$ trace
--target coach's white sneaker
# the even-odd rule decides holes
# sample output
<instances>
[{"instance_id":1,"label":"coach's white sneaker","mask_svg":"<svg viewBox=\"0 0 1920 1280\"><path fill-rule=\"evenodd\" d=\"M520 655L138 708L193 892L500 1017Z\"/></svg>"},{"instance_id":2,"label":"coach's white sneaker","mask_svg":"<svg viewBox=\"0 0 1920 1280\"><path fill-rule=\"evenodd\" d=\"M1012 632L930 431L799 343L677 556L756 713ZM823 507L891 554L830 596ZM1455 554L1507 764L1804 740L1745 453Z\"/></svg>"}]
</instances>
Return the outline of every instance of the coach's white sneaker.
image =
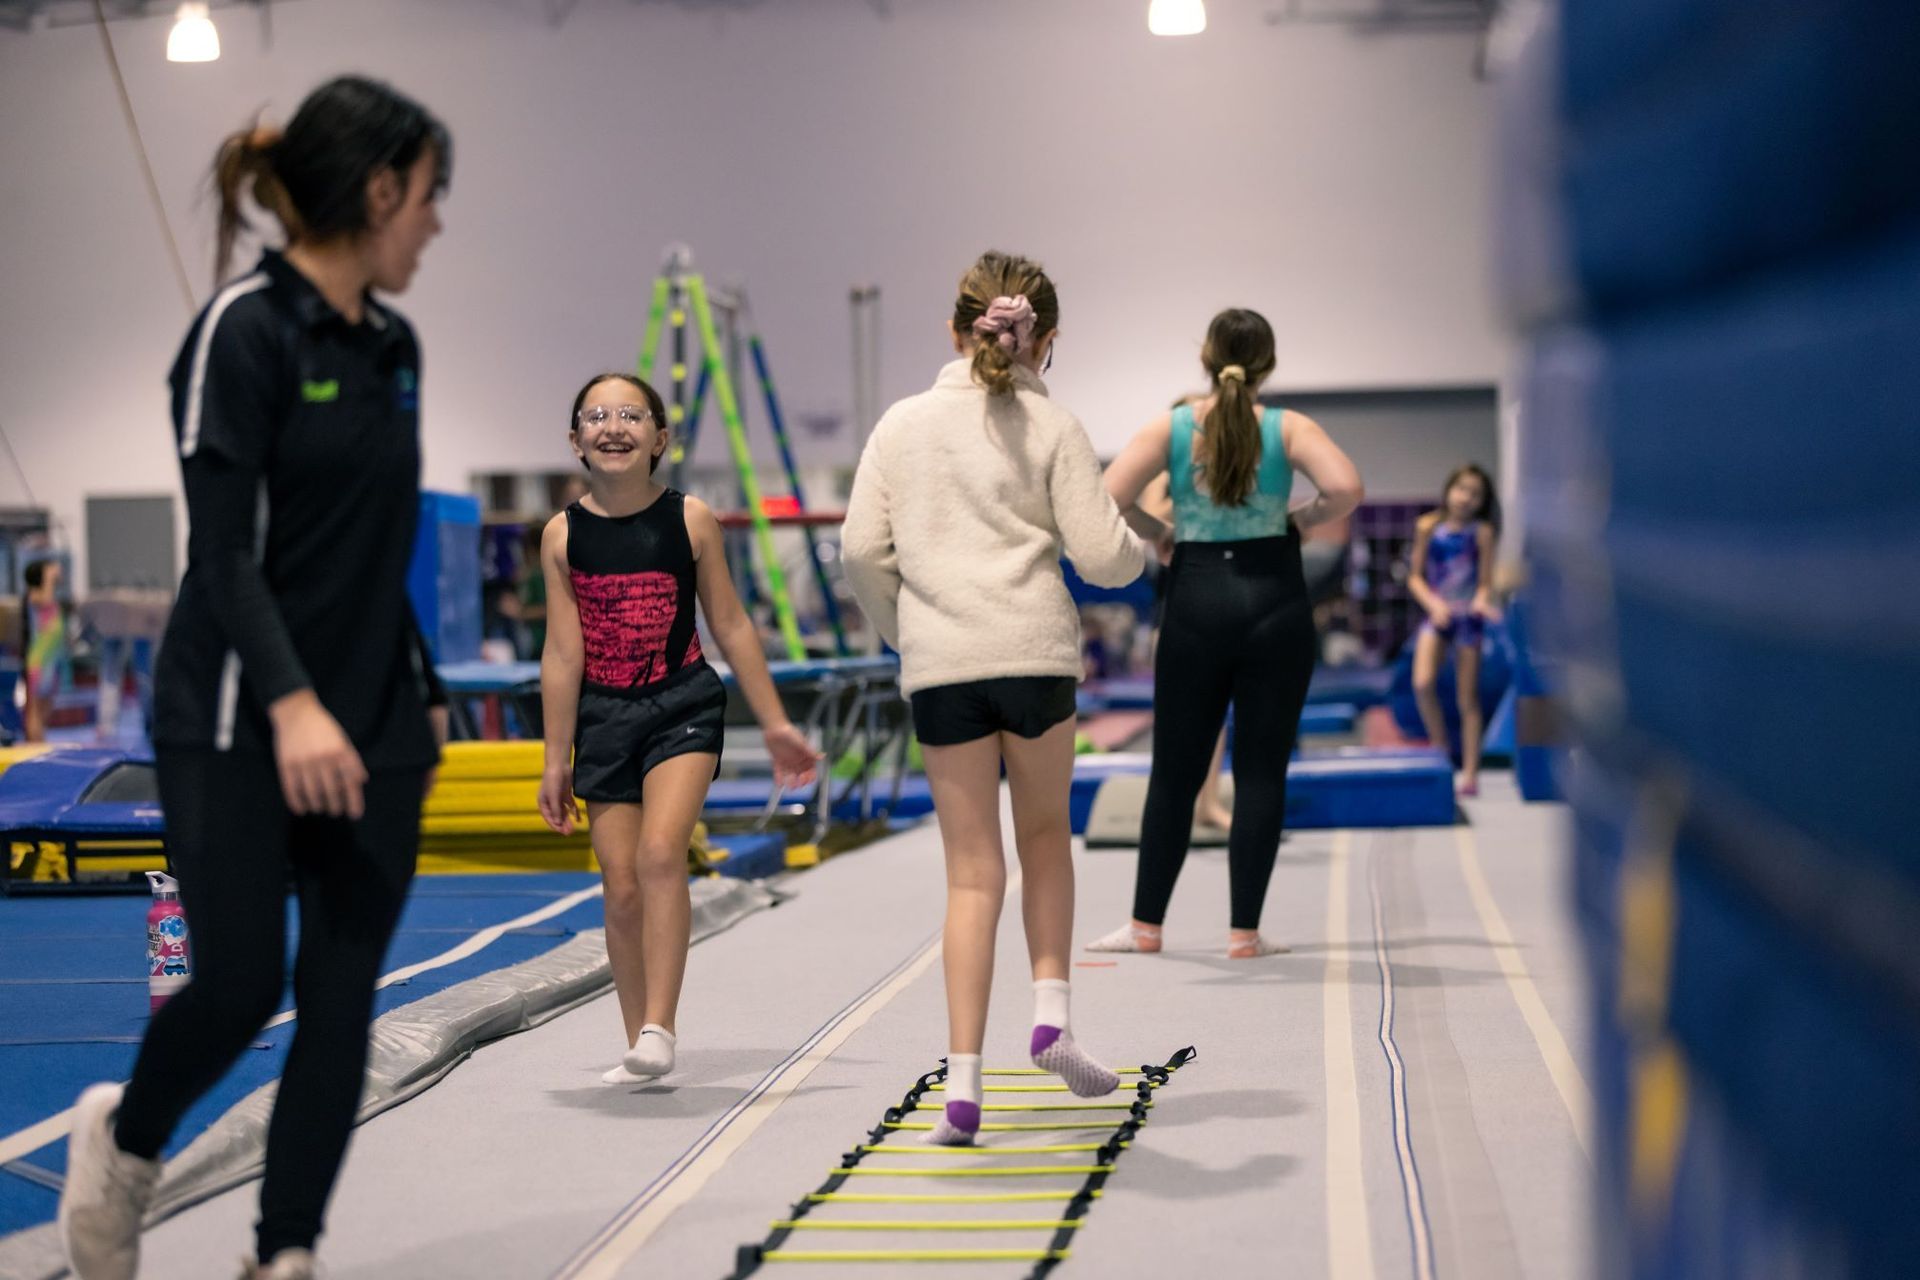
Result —
<instances>
[{"instance_id":1,"label":"coach's white sneaker","mask_svg":"<svg viewBox=\"0 0 1920 1280\"><path fill-rule=\"evenodd\" d=\"M124 1090L119 1084L102 1084L87 1088L76 1103L69 1141L67 1172L57 1212L58 1229L73 1280L136 1280L142 1223L161 1170L160 1162L142 1159L119 1149L113 1135L114 1121Z\"/></svg>"},{"instance_id":2,"label":"coach's white sneaker","mask_svg":"<svg viewBox=\"0 0 1920 1280\"><path fill-rule=\"evenodd\" d=\"M282 1249L275 1254L270 1265L264 1267L255 1262L248 1262L240 1280L317 1280L321 1275L314 1254L309 1250L302 1248Z\"/></svg>"}]
</instances>

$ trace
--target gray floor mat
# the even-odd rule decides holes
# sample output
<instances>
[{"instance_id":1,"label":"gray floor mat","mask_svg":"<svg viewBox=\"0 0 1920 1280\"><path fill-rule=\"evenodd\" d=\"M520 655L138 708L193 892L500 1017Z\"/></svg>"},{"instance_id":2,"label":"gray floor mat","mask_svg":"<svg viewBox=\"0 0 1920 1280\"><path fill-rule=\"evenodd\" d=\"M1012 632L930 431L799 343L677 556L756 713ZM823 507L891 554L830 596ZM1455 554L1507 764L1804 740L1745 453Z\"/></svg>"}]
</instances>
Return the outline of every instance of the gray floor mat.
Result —
<instances>
[{"instance_id":1,"label":"gray floor mat","mask_svg":"<svg viewBox=\"0 0 1920 1280\"><path fill-rule=\"evenodd\" d=\"M1062 1276L1327 1275L1334 1210L1359 1223L1378 1275L1417 1275L1382 1014L1389 986L1395 1006L1390 1038L1404 1068L1404 1123L1423 1192L1436 1275L1584 1276L1588 1164L1465 883L1454 831L1413 832L1298 832L1281 849L1262 927L1294 952L1254 963L1226 960L1226 857L1196 849L1173 902L1162 956L1074 956L1075 1034L1110 1060L1156 1058L1191 1042L1200 1054L1167 1092L1088 1219ZM930 826L827 863L791 881L798 897L695 950L682 1019L683 1071L654 1088L606 1089L596 1078L617 1052L618 1012L604 998L481 1051L438 1087L358 1131L322 1246L335 1280L452 1276L551 1277L785 1056L938 931L943 902L939 841ZM593 1275L716 1279L732 1271L736 1246L759 1239L944 1049L944 994L937 964L883 1006L786 1099L632 1257ZM1586 1041L1577 954L1567 914L1562 810L1520 805L1504 775L1488 775L1483 798L1466 804L1483 873L1548 1014L1577 1055ZM148 1278L205 1277L208 1240L237 1254L254 1211L250 1187L205 1204L150 1234ZM1031 998L1017 897L1004 911L988 1044L989 1066L1023 1063ZM1123 852L1080 857L1076 938L1083 943L1125 920L1132 891L1133 859ZM1329 973L1340 972L1358 1125L1343 1129L1328 1102ZM1359 1159L1362 1204L1332 1205L1326 1171L1335 1150ZM1344 850L1347 909L1337 949L1328 947L1329 872L1336 844ZM924 1265L864 1264L802 1271L871 1280L927 1276ZM936 1274L972 1278L1025 1276L1026 1265L955 1264ZM880 1238L822 1235L806 1243L883 1247Z\"/></svg>"}]
</instances>

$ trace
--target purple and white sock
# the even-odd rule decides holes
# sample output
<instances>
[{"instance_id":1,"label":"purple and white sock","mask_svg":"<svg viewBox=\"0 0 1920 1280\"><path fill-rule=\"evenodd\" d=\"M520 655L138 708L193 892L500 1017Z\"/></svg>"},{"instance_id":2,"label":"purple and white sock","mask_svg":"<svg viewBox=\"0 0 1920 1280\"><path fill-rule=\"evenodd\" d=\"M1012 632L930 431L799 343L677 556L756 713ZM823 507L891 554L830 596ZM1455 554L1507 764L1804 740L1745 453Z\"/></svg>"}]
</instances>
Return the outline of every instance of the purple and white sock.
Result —
<instances>
[{"instance_id":1,"label":"purple and white sock","mask_svg":"<svg viewBox=\"0 0 1920 1280\"><path fill-rule=\"evenodd\" d=\"M1090 1056L1074 1042L1069 1029L1069 985L1065 980L1048 979L1035 981L1035 1021L1030 1044L1031 1059L1036 1066L1059 1076L1077 1096L1096 1097L1111 1093L1120 1086L1119 1076Z\"/></svg>"},{"instance_id":2,"label":"purple and white sock","mask_svg":"<svg viewBox=\"0 0 1920 1280\"><path fill-rule=\"evenodd\" d=\"M952 1146L970 1146L974 1144L981 1123L982 1059L980 1054L948 1054L944 1113L927 1139L930 1144Z\"/></svg>"}]
</instances>

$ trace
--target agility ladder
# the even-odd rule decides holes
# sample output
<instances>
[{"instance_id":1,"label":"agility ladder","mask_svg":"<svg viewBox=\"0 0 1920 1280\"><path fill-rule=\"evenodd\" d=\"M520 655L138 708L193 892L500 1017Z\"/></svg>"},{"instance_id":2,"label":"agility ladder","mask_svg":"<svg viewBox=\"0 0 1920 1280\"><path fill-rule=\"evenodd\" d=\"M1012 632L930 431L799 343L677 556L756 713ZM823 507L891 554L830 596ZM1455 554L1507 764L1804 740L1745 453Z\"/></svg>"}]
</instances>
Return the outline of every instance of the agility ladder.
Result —
<instances>
[{"instance_id":1,"label":"agility ladder","mask_svg":"<svg viewBox=\"0 0 1920 1280\"><path fill-rule=\"evenodd\" d=\"M1032 1262L1029 1280L1039 1280L1069 1256L1070 1243L1106 1184L1121 1153L1128 1149L1155 1105L1155 1093L1198 1054L1187 1046L1162 1064L1120 1069L1119 1074L1134 1077L1132 1101L1068 1103L984 1103L982 1113L1123 1113L1118 1120L984 1121L982 1133L1103 1132L1101 1140L1002 1146L930 1146L886 1141L894 1133L932 1131L934 1124L913 1117L945 1109L943 1102L926 1098L945 1091L946 1065L922 1075L815 1190L795 1203L786 1217L773 1222L764 1241L740 1246L731 1280L744 1280L768 1262ZM807 1231L890 1232L1043 1231L1053 1233L1044 1248L809 1250L784 1247L793 1233ZM977 1205L1013 1203L1063 1205L1057 1215L1037 1218L830 1219L809 1216L821 1205ZM855 1178L973 1179L1039 1176L1078 1178L1077 1190L896 1194L850 1192L842 1189ZM984 1086L988 1095L1067 1092L1063 1084ZM1051 1076L1038 1068L989 1069L982 1074L993 1078ZM936 1163L896 1167L877 1157L924 1156ZM1031 1164L1024 1161L1043 1156L1081 1156L1080 1162ZM980 1157L985 1163L946 1168L942 1157ZM1009 1158L1023 1163L996 1166L995 1161Z\"/></svg>"}]
</instances>

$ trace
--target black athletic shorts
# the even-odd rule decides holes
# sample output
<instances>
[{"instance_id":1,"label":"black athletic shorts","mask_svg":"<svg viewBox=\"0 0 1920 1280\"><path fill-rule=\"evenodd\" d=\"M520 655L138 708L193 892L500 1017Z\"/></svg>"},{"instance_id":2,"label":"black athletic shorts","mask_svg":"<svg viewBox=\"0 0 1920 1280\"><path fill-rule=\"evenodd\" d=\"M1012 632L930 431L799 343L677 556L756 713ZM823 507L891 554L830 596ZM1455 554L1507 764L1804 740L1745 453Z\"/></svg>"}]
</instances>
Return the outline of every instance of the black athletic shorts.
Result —
<instances>
[{"instance_id":1,"label":"black athletic shorts","mask_svg":"<svg viewBox=\"0 0 1920 1280\"><path fill-rule=\"evenodd\" d=\"M1026 738L1036 738L1076 714L1076 681L1073 677L1043 676L1000 678L937 686L916 691L910 697L915 734L923 746L950 746L972 741L1004 731Z\"/></svg>"},{"instance_id":2,"label":"black athletic shorts","mask_svg":"<svg viewBox=\"0 0 1920 1280\"><path fill-rule=\"evenodd\" d=\"M704 660L640 691L613 691L587 685L581 693L575 737L574 792L580 800L601 803L641 803L643 777L663 761L689 752L721 755L727 695L719 675Z\"/></svg>"}]
</instances>

